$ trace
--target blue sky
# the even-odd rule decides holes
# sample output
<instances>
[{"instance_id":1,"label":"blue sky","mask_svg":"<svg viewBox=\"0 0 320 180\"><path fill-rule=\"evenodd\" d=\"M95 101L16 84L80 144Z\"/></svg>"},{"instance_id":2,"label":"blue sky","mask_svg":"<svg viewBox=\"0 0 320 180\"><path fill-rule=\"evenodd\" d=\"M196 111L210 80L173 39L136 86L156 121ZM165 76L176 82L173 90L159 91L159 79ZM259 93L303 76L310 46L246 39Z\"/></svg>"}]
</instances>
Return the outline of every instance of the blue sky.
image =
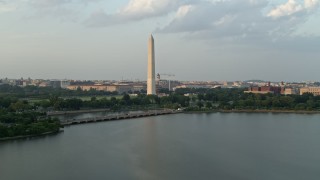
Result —
<instances>
[{"instance_id":1,"label":"blue sky","mask_svg":"<svg viewBox=\"0 0 320 180\"><path fill-rule=\"evenodd\" d=\"M309 80L320 81L320 50L320 17L319 0L119 0L115 1L107 0L0 0L0 77L18 78L23 77L57 79L113 79L146 80L147 70L147 42L150 32L154 34L156 46L156 71L160 73L174 73L179 80L237 80L258 79L276 81L298 81Z\"/></svg>"}]
</instances>

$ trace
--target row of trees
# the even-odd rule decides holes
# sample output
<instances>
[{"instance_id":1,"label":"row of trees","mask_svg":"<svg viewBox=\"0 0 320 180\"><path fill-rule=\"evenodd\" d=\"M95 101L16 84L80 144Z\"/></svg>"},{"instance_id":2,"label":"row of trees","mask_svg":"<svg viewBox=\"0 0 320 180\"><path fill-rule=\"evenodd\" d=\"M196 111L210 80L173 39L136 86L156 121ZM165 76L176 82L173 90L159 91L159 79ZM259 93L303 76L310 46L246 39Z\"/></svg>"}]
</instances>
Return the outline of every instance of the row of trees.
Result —
<instances>
[{"instance_id":1,"label":"row of trees","mask_svg":"<svg viewBox=\"0 0 320 180\"><path fill-rule=\"evenodd\" d=\"M45 100L38 102L34 103L34 106L39 107L46 108L52 108L56 110L78 110L82 108L109 108L114 110L125 109L138 106L143 108L153 106L169 108L187 107L189 104L190 98L179 94L172 94L168 96L162 97L140 94L134 97L129 96L128 94L124 94L123 97L118 99L114 97L109 98L105 97L100 99L93 97L89 100L82 100L78 98L63 99L63 98L57 96L53 96L48 99L50 100Z\"/></svg>"},{"instance_id":2,"label":"row of trees","mask_svg":"<svg viewBox=\"0 0 320 180\"><path fill-rule=\"evenodd\" d=\"M78 96L89 96L110 95L116 95L119 93L115 92L111 92L99 91L95 89L91 89L88 91L84 91L79 88L76 90L71 90L59 88L47 87L27 86L26 87L14 86L6 84L2 85L0 85L0 96L12 96L22 98L47 98L52 95L57 96L63 96L67 97Z\"/></svg>"},{"instance_id":3,"label":"row of trees","mask_svg":"<svg viewBox=\"0 0 320 180\"><path fill-rule=\"evenodd\" d=\"M124 94L122 98L111 97L111 98L107 96L103 98L99 99L94 96L89 100L83 100L79 98L66 98L60 97L56 95L51 95L48 99L44 99L40 101L30 102L26 100L22 100L15 97L0 97L0 109L2 108L12 112L22 112L34 110L43 110L43 111L52 109L53 110L78 110L82 108L108 108L118 110L122 108L126 109L132 107L147 107L156 105L158 107L172 108L185 107L189 106L190 98L183 95L174 93L168 96L162 97L140 94L134 97L129 96L128 94Z\"/></svg>"},{"instance_id":4,"label":"row of trees","mask_svg":"<svg viewBox=\"0 0 320 180\"><path fill-rule=\"evenodd\" d=\"M209 108L228 109L274 109L297 110L320 110L320 96L315 96L312 94L308 93L301 95L287 95L265 94L260 94L244 93L242 89L202 89L197 92L197 106L200 108L205 107ZM188 90L184 88L183 92L188 92ZM189 92L193 92L196 90L194 89Z\"/></svg>"}]
</instances>

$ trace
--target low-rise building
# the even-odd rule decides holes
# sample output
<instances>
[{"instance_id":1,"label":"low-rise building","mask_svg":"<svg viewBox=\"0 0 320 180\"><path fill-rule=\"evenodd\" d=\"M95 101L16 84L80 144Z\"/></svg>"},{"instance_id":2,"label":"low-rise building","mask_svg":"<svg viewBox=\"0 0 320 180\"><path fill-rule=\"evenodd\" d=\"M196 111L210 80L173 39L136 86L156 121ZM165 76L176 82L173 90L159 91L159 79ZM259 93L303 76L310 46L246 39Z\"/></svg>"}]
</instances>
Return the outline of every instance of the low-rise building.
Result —
<instances>
[{"instance_id":1,"label":"low-rise building","mask_svg":"<svg viewBox=\"0 0 320 180\"><path fill-rule=\"evenodd\" d=\"M213 88L213 87L212 85L204 84L182 84L184 85L177 86L173 89L176 90L174 89L184 88L199 89L204 88Z\"/></svg>"},{"instance_id":2,"label":"low-rise building","mask_svg":"<svg viewBox=\"0 0 320 180\"><path fill-rule=\"evenodd\" d=\"M281 94L286 95L290 95L297 94L297 92L295 88L290 88L292 87L287 88L289 87L285 87L281 89Z\"/></svg>"},{"instance_id":3,"label":"low-rise building","mask_svg":"<svg viewBox=\"0 0 320 180\"><path fill-rule=\"evenodd\" d=\"M305 93L310 93L314 95L315 96L319 96L320 94L320 87L302 87L304 88L300 88L300 95L303 95Z\"/></svg>"},{"instance_id":4,"label":"low-rise building","mask_svg":"<svg viewBox=\"0 0 320 180\"><path fill-rule=\"evenodd\" d=\"M42 87L48 87L49 85L49 83L45 81L42 82L38 84L40 85L37 86Z\"/></svg>"},{"instance_id":5,"label":"low-rise building","mask_svg":"<svg viewBox=\"0 0 320 180\"><path fill-rule=\"evenodd\" d=\"M255 86L253 87L249 87L247 91L244 91L244 93L248 93L261 94L269 94L267 93L276 94L280 94L282 89L281 87L269 86L265 86L257 87L259 86Z\"/></svg>"},{"instance_id":6,"label":"low-rise building","mask_svg":"<svg viewBox=\"0 0 320 180\"><path fill-rule=\"evenodd\" d=\"M52 86L54 88L59 88L68 89L66 88L70 85L70 81L64 80L50 80L50 86Z\"/></svg>"},{"instance_id":7,"label":"low-rise building","mask_svg":"<svg viewBox=\"0 0 320 180\"><path fill-rule=\"evenodd\" d=\"M119 94L124 93L130 92L133 89L131 85L122 84L110 85L102 85L98 84L100 85L69 85L67 88L67 89L72 90L77 90L79 88L84 91L88 91L92 89L94 89L98 91L114 92L118 92Z\"/></svg>"},{"instance_id":8,"label":"low-rise building","mask_svg":"<svg viewBox=\"0 0 320 180\"><path fill-rule=\"evenodd\" d=\"M145 92L147 90L147 86L144 84L134 84L133 87L133 92L140 91L144 90Z\"/></svg>"}]
</instances>

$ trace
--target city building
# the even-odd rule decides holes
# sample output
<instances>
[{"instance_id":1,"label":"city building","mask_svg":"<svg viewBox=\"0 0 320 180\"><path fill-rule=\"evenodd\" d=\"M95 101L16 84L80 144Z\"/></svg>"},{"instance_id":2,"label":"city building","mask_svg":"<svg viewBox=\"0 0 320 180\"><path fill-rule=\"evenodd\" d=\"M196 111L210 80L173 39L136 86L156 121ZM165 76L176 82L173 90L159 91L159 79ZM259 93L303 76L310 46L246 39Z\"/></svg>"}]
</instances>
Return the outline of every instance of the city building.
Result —
<instances>
[{"instance_id":1,"label":"city building","mask_svg":"<svg viewBox=\"0 0 320 180\"><path fill-rule=\"evenodd\" d=\"M138 90L138 92L142 91L146 91L147 89L146 85L144 84L133 84L133 89L132 90L133 92L137 92Z\"/></svg>"},{"instance_id":2,"label":"city building","mask_svg":"<svg viewBox=\"0 0 320 180\"><path fill-rule=\"evenodd\" d=\"M169 89L167 90L171 91L176 87L181 85L182 84L178 81L175 81L163 79L159 79L157 83L159 89Z\"/></svg>"},{"instance_id":3,"label":"city building","mask_svg":"<svg viewBox=\"0 0 320 180\"><path fill-rule=\"evenodd\" d=\"M77 90L79 88L84 91L88 91L93 89L98 91L113 92L118 92L120 94L125 93L132 92L133 88L131 85L123 84L104 85L99 85L101 84L97 85L71 85L67 87L67 89L72 90Z\"/></svg>"},{"instance_id":4,"label":"city building","mask_svg":"<svg viewBox=\"0 0 320 180\"><path fill-rule=\"evenodd\" d=\"M173 89L175 90L176 89L183 88L198 89L204 88L205 89L209 88L213 88L213 86L206 84L183 84L179 86L177 86Z\"/></svg>"},{"instance_id":5,"label":"city building","mask_svg":"<svg viewBox=\"0 0 320 180\"><path fill-rule=\"evenodd\" d=\"M302 87L304 88L300 88L300 95L303 95L305 93L310 93L314 95L315 96L319 96L320 94L320 87Z\"/></svg>"},{"instance_id":6,"label":"city building","mask_svg":"<svg viewBox=\"0 0 320 180\"><path fill-rule=\"evenodd\" d=\"M244 93L248 93L261 94L269 94L267 93L276 94L281 94L282 88L277 86L271 86L271 85L270 81L267 85L261 86L253 86L249 87L247 91L244 91Z\"/></svg>"},{"instance_id":7,"label":"city building","mask_svg":"<svg viewBox=\"0 0 320 180\"><path fill-rule=\"evenodd\" d=\"M297 94L297 90L295 88L289 87L283 87L281 90L281 94L286 95L290 95Z\"/></svg>"},{"instance_id":8,"label":"city building","mask_svg":"<svg viewBox=\"0 0 320 180\"><path fill-rule=\"evenodd\" d=\"M50 86L52 86L54 88L59 88L68 89L66 88L70 85L70 81L64 80L50 80Z\"/></svg>"}]
</instances>

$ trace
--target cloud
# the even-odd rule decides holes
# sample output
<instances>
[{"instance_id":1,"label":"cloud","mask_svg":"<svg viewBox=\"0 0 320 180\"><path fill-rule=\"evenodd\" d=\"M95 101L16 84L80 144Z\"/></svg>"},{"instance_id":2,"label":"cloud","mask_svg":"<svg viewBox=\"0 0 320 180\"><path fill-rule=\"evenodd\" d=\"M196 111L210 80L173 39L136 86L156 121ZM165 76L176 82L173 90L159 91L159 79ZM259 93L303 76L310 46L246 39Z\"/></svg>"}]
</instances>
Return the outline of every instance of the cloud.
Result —
<instances>
[{"instance_id":1,"label":"cloud","mask_svg":"<svg viewBox=\"0 0 320 180\"><path fill-rule=\"evenodd\" d=\"M256 43L274 42L292 38L296 29L307 20L310 14L306 12L302 13L303 12L298 13L299 9L311 10L311 8L315 8L317 3L313 0L305 1L305 6L294 3L290 0L286 4L278 6L269 12L270 6L270 2L266 0L230 0L226 1L217 1L211 2L207 1L203 1L191 4L186 7L193 7L183 11L181 16L181 10L176 12L176 17L168 24L166 26L157 28L156 32L161 33L183 33L190 38L213 39L217 42L218 41ZM276 18L270 16L270 12L275 15L275 9L281 9L286 15Z\"/></svg>"},{"instance_id":2,"label":"cloud","mask_svg":"<svg viewBox=\"0 0 320 180\"><path fill-rule=\"evenodd\" d=\"M182 18L191 11L193 10L194 6L192 5L184 5L180 7L179 8L176 14L175 18L180 19L178 18Z\"/></svg>"},{"instance_id":3,"label":"cloud","mask_svg":"<svg viewBox=\"0 0 320 180\"><path fill-rule=\"evenodd\" d=\"M40 8L52 8L57 6L61 6L71 4L85 4L95 2L100 0L26 0L27 3L35 7Z\"/></svg>"},{"instance_id":4,"label":"cloud","mask_svg":"<svg viewBox=\"0 0 320 180\"><path fill-rule=\"evenodd\" d=\"M126 23L132 21L138 21L144 19L165 15L178 9L179 7L184 5L188 1L184 0L130 0L128 4L124 7L118 10L118 12L114 14L106 14L103 10L99 10L91 14L91 16L85 21L86 25L91 26L109 26L117 24L121 24Z\"/></svg>"},{"instance_id":5,"label":"cloud","mask_svg":"<svg viewBox=\"0 0 320 180\"><path fill-rule=\"evenodd\" d=\"M14 11L18 8L13 4L10 4L5 1L1 0L3 1L0 0L0 13L5 13Z\"/></svg>"},{"instance_id":6,"label":"cloud","mask_svg":"<svg viewBox=\"0 0 320 180\"><path fill-rule=\"evenodd\" d=\"M137 18L142 18L145 16L153 16L159 14L165 13L165 12L169 9L167 8L175 5L177 1L167 0L161 0L163 1L155 0L131 0L128 5L121 10L120 10L119 14L125 16L133 16Z\"/></svg>"},{"instance_id":7,"label":"cloud","mask_svg":"<svg viewBox=\"0 0 320 180\"><path fill-rule=\"evenodd\" d=\"M317 0L305 0L304 2L305 8L310 9L312 9L318 6L319 5L319 1Z\"/></svg>"},{"instance_id":8,"label":"cloud","mask_svg":"<svg viewBox=\"0 0 320 180\"><path fill-rule=\"evenodd\" d=\"M190 5L192 8L184 13L183 17L180 16L181 12L177 11L177 15L168 25L163 28L159 28L158 32L170 33L179 32L193 32L191 33L206 31L211 31L218 34L229 33L238 33L242 34L242 31L246 30L250 31L257 26L259 22L263 17L260 9L266 8L267 2L263 0L259 2L250 0L239 0L237 1L202 2Z\"/></svg>"},{"instance_id":9,"label":"cloud","mask_svg":"<svg viewBox=\"0 0 320 180\"><path fill-rule=\"evenodd\" d=\"M317 6L318 6L318 0L306 0L304 1L304 5L299 3L295 0L288 0L288 2L284 4L278 6L270 11L267 16L275 18L278 18L284 16L288 16L292 15L296 13L303 12L313 9Z\"/></svg>"}]
</instances>

